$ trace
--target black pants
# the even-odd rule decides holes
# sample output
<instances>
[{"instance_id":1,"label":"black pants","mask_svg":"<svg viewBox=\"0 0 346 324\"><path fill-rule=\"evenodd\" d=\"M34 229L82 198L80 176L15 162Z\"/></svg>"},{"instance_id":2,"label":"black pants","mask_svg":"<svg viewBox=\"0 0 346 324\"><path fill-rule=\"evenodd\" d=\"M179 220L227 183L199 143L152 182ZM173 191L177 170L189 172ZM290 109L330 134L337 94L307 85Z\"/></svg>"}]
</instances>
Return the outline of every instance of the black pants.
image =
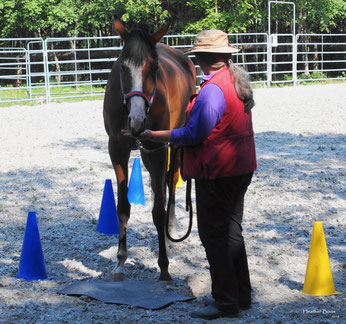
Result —
<instances>
[{"instance_id":1,"label":"black pants","mask_svg":"<svg viewBox=\"0 0 346 324\"><path fill-rule=\"evenodd\" d=\"M227 308L239 309L239 304L245 305L251 303L251 287L245 246L242 234L242 228L241 224L243 215L244 201L244 197L252 178L253 173L249 174L212 180L196 180L196 197L198 229L201 241L205 249L208 261L210 265L210 271L212 283L212 296L220 307Z\"/></svg>"}]
</instances>

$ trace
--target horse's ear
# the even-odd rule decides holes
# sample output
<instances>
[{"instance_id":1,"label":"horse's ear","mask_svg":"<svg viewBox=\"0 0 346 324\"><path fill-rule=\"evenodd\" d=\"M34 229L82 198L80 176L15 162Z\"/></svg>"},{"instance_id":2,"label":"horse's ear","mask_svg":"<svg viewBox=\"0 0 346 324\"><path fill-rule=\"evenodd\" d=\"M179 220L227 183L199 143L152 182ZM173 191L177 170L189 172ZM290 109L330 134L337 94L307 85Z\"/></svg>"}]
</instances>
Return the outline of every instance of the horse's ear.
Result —
<instances>
[{"instance_id":1,"label":"horse's ear","mask_svg":"<svg viewBox=\"0 0 346 324\"><path fill-rule=\"evenodd\" d=\"M114 27L115 29L120 35L123 40L125 39L128 33L125 27L118 16L114 15Z\"/></svg>"},{"instance_id":2,"label":"horse's ear","mask_svg":"<svg viewBox=\"0 0 346 324\"><path fill-rule=\"evenodd\" d=\"M172 19L170 19L167 24L162 27L162 28L157 31L152 35L155 41L158 42L161 40L168 31L172 23Z\"/></svg>"}]
</instances>

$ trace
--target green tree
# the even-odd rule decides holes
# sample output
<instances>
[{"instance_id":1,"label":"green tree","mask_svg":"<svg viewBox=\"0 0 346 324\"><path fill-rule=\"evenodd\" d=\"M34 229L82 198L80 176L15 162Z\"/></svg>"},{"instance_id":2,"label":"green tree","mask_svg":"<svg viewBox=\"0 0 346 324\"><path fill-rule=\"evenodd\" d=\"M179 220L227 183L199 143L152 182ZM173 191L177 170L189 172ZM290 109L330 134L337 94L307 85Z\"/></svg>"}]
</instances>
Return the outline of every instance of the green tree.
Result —
<instances>
[{"instance_id":1,"label":"green tree","mask_svg":"<svg viewBox=\"0 0 346 324\"><path fill-rule=\"evenodd\" d=\"M156 29L165 23L170 16L168 10L165 10L162 8L162 4L160 0L128 0L125 5L125 12L121 17L124 22L129 22L137 24L140 23L145 22L145 24Z\"/></svg>"},{"instance_id":2,"label":"green tree","mask_svg":"<svg viewBox=\"0 0 346 324\"><path fill-rule=\"evenodd\" d=\"M0 0L0 37L29 37L88 36L111 35L113 15L116 14L127 24L144 22L153 30L163 25L170 17L174 22L170 33L196 33L204 29L217 28L230 33L249 32L267 32L267 24L268 0L262 0L165 0L42 0ZM344 32L346 24L346 0L296 0L297 32L303 33L312 32ZM292 10L291 6L272 5L272 16L273 30L277 29L279 33L292 32Z\"/></svg>"},{"instance_id":3,"label":"green tree","mask_svg":"<svg viewBox=\"0 0 346 324\"><path fill-rule=\"evenodd\" d=\"M2 37L50 37L54 36L65 35L78 18L78 14L75 8L75 1L71 0L16 0L8 0L3 2L0 8L0 14L2 15L1 24L1 33Z\"/></svg>"},{"instance_id":4,"label":"green tree","mask_svg":"<svg viewBox=\"0 0 346 324\"><path fill-rule=\"evenodd\" d=\"M264 32L265 25L264 24L266 2L262 0L236 0L232 1L220 0L209 0L205 1L201 0L192 0L187 3L198 12L197 17L203 17L197 20L193 20L185 26L185 31L187 32L196 33L204 29L215 29L213 28L221 29L228 33L250 32L254 30L260 32Z\"/></svg>"},{"instance_id":5,"label":"green tree","mask_svg":"<svg viewBox=\"0 0 346 324\"><path fill-rule=\"evenodd\" d=\"M113 34L112 29L113 21L113 17L116 13L120 18L125 12L125 6L124 1L118 0L86 0L81 2L78 24L76 28L79 36L109 36Z\"/></svg>"}]
</instances>

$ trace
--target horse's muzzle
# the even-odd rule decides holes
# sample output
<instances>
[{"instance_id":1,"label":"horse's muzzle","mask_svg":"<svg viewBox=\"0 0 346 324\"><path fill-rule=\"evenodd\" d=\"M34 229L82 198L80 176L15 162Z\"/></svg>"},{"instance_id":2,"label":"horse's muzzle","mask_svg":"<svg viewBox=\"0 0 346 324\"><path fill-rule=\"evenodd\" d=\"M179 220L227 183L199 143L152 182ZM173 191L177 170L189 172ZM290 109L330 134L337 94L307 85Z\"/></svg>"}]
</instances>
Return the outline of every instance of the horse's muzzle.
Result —
<instances>
[{"instance_id":1,"label":"horse's muzzle","mask_svg":"<svg viewBox=\"0 0 346 324\"><path fill-rule=\"evenodd\" d=\"M142 120L129 117L129 129L132 135L132 136L137 137L145 130L146 126L146 118L142 119Z\"/></svg>"}]
</instances>

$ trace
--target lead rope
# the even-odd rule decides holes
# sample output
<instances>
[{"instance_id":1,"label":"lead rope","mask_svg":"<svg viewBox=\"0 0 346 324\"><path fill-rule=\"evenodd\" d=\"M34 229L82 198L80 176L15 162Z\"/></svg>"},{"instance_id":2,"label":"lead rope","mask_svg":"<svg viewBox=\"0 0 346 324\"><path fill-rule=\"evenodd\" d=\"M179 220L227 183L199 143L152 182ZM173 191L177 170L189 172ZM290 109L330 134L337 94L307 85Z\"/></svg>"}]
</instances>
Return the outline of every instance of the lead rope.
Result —
<instances>
[{"instance_id":1,"label":"lead rope","mask_svg":"<svg viewBox=\"0 0 346 324\"><path fill-rule=\"evenodd\" d=\"M171 237L169 230L169 217L171 205L173 194L173 190L174 168L174 164L175 158L179 148L175 147L170 143L170 162L169 169L170 173L169 175L170 179L169 184L169 196L167 210L166 218L165 227L166 234L169 240L176 243L181 242L189 236L191 232L193 219L193 213L191 195L191 179L187 179L186 196L186 211L189 211L189 225L188 229L186 233L183 237L176 239Z\"/></svg>"}]
</instances>

